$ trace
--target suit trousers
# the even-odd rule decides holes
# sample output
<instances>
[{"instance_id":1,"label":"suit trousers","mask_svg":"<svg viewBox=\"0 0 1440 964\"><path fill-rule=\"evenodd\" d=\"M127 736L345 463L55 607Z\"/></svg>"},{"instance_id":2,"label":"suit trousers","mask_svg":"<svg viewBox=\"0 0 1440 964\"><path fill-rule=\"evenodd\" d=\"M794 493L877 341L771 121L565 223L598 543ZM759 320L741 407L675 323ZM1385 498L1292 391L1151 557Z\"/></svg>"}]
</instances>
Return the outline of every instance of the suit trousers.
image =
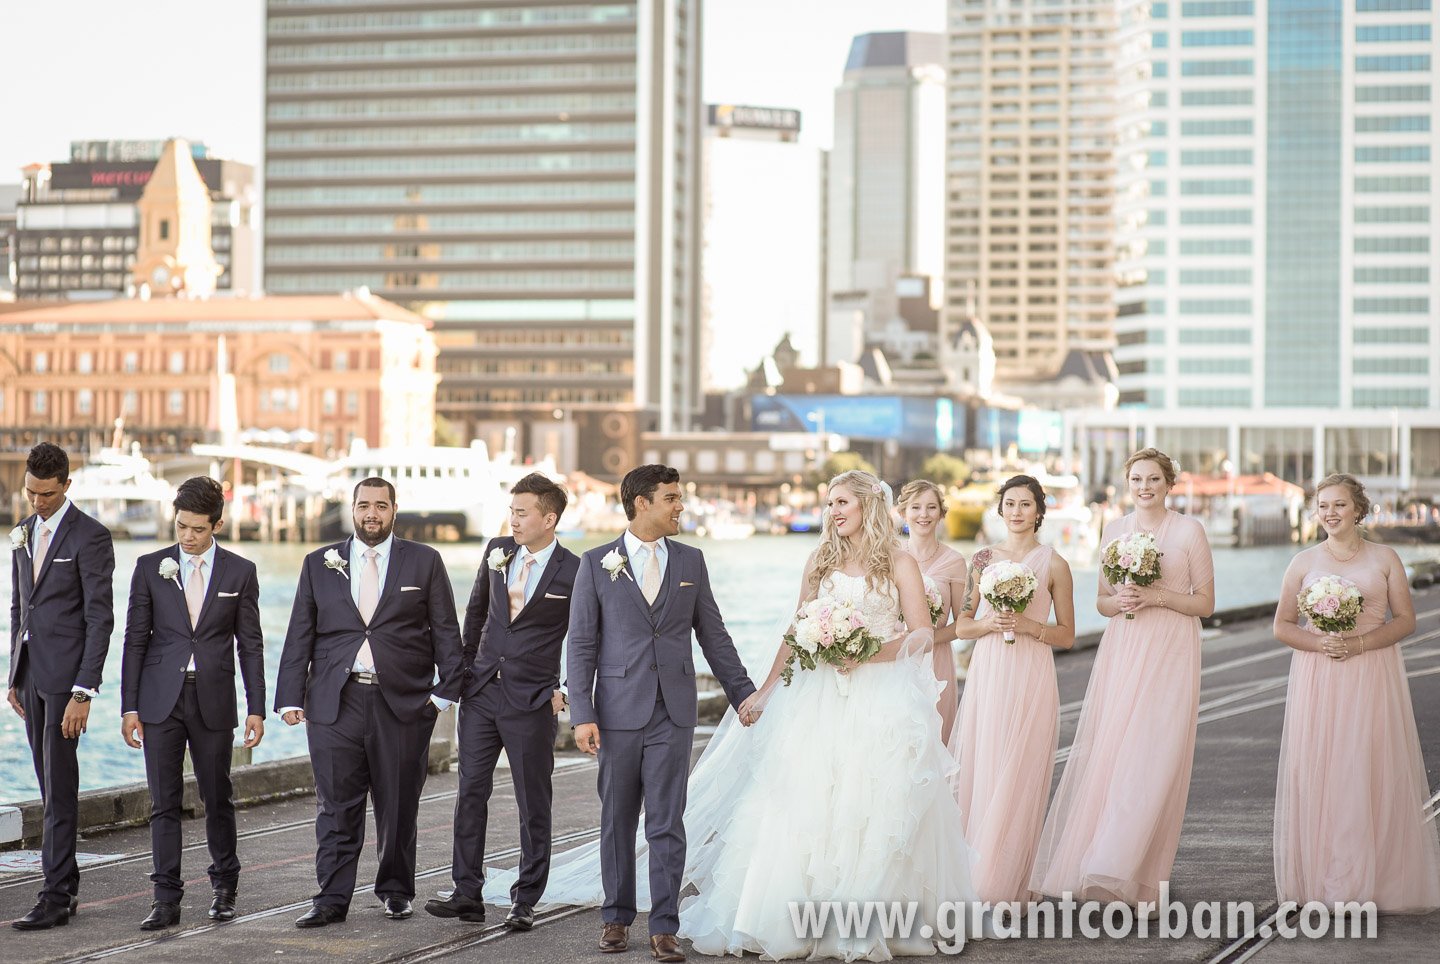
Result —
<instances>
[{"instance_id":1,"label":"suit trousers","mask_svg":"<svg viewBox=\"0 0 1440 964\"><path fill-rule=\"evenodd\" d=\"M598 785L602 804L601 854L605 900L602 906L602 921L629 926L636 916L635 876L636 870L635 839L642 804L645 812L645 834L649 849L649 876L652 907L648 918L649 934L676 934L679 924L679 894L686 858L684 815L694 728L677 726L670 718L662 698L657 698L652 716L644 728L633 730L601 729L600 736Z\"/></svg>"},{"instance_id":2,"label":"suit trousers","mask_svg":"<svg viewBox=\"0 0 1440 964\"><path fill-rule=\"evenodd\" d=\"M367 795L374 800L379 865L374 889L376 897L414 899L419 800L427 776L429 744L436 718L430 711L421 721L406 723L395 717L378 686L349 680L341 689L339 713L334 724L307 723L307 735L317 795L316 844L316 870L320 891L313 900L346 911L354 893L359 857L364 845Z\"/></svg>"},{"instance_id":3,"label":"suit trousers","mask_svg":"<svg viewBox=\"0 0 1440 964\"><path fill-rule=\"evenodd\" d=\"M536 711L517 710L505 699L499 681L493 677L485 682L478 694L462 701L459 710L459 789L454 821L453 876L458 892L473 899L481 899L484 880L483 858L490 799L497 760L503 748L509 762L520 822L521 857L517 880L511 891L511 902L537 904L547 884L551 854L552 778L558 721L548 701Z\"/></svg>"},{"instance_id":4,"label":"suit trousers","mask_svg":"<svg viewBox=\"0 0 1440 964\"><path fill-rule=\"evenodd\" d=\"M63 736L61 726L65 711L71 700L72 693L45 694L37 691L27 653L21 653L22 664L16 679L17 696L25 713L24 725L43 802L43 835L41 862L44 882L37 898L53 905L68 905L71 898L78 894L79 870L76 855L78 827L78 738L68 739ZM34 646L33 639L25 645Z\"/></svg>"},{"instance_id":5,"label":"suit trousers","mask_svg":"<svg viewBox=\"0 0 1440 964\"><path fill-rule=\"evenodd\" d=\"M200 797L204 805L207 842L212 862L207 871L212 888L237 889L240 866L237 851L237 827L230 775L234 729L214 730L207 728L202 716L195 683L186 682L170 716L158 724L145 724L143 745L147 779L152 799L151 832L154 872L151 876L155 900L179 902L183 898L181 811L184 785L183 760L188 743Z\"/></svg>"}]
</instances>

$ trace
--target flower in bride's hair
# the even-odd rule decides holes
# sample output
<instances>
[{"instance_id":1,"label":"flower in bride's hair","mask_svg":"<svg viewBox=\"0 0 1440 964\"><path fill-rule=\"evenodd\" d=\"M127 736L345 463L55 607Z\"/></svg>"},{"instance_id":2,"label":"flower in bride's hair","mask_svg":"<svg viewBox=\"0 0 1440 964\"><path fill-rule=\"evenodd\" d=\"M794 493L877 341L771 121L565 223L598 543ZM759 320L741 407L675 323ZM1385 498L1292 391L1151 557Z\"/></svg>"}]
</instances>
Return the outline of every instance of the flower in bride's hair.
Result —
<instances>
[{"instance_id":1,"label":"flower in bride's hair","mask_svg":"<svg viewBox=\"0 0 1440 964\"><path fill-rule=\"evenodd\" d=\"M872 492L878 495L883 493L883 487L878 483L872 485Z\"/></svg>"}]
</instances>

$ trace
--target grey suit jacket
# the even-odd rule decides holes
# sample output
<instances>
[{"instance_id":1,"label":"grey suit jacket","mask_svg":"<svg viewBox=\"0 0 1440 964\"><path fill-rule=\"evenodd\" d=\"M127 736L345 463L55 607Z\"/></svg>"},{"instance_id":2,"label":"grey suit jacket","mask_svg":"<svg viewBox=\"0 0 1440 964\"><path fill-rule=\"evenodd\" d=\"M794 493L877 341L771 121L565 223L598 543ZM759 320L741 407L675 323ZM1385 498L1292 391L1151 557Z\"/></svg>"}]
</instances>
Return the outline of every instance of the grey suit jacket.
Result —
<instances>
[{"instance_id":1,"label":"grey suit jacket","mask_svg":"<svg viewBox=\"0 0 1440 964\"><path fill-rule=\"evenodd\" d=\"M623 536L615 542L588 551L582 556L571 599L567 664L572 726L595 722L603 729L641 729L650 721L658 694L663 697L671 721L682 728L696 726L697 691L692 653L692 632L733 707L738 707L755 690L727 632L712 593L703 553L698 549L667 538L668 559L661 596L653 609L647 604L628 562L614 578L600 563L610 550L626 555Z\"/></svg>"}]
</instances>

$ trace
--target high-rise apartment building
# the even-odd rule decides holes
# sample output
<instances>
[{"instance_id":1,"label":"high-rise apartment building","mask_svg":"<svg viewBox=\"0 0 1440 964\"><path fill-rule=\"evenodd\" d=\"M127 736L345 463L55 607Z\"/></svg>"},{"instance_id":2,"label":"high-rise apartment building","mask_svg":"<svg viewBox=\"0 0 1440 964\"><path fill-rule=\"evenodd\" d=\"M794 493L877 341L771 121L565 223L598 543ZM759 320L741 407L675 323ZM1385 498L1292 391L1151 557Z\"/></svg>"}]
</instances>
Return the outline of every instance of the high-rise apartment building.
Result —
<instances>
[{"instance_id":1,"label":"high-rise apartment building","mask_svg":"<svg viewBox=\"0 0 1440 964\"><path fill-rule=\"evenodd\" d=\"M828 160L827 263L829 301L826 333L823 339L824 364L856 361L856 345L862 348L899 312L898 279L918 274L938 280L944 267L944 109L945 95L943 35L918 32L867 33L853 39L841 84L835 91L834 144Z\"/></svg>"},{"instance_id":2,"label":"high-rise apartment building","mask_svg":"<svg viewBox=\"0 0 1440 964\"><path fill-rule=\"evenodd\" d=\"M276 293L328 292L365 286L432 319L440 348L437 408L466 437L481 437L497 450L513 437L522 456L554 456L561 465L614 475L633 464L642 428L687 429L700 411L699 304L700 0L638 0L608 3L424 0L407 3L269 0L267 18L265 284Z\"/></svg>"},{"instance_id":3,"label":"high-rise apartment building","mask_svg":"<svg viewBox=\"0 0 1440 964\"><path fill-rule=\"evenodd\" d=\"M1102 350L1113 345L1113 262L1115 13L1110 0L949 0L945 318L949 330L970 317L982 321L994 339L997 381L1038 381L1056 375L1073 349Z\"/></svg>"}]
</instances>

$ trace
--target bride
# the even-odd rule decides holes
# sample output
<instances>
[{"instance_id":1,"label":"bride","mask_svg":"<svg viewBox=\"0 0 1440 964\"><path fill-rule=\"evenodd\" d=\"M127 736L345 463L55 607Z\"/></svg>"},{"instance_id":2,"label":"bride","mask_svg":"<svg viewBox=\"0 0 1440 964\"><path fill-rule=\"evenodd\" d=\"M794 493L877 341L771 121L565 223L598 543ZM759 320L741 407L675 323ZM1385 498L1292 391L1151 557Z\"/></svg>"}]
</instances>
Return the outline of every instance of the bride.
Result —
<instances>
[{"instance_id":1,"label":"bride","mask_svg":"<svg viewBox=\"0 0 1440 964\"><path fill-rule=\"evenodd\" d=\"M682 892L698 891L681 901L680 931L702 955L757 953L768 959L817 958L882 961L898 955L934 955L937 937L963 943L963 903L974 899L969 872L972 854L963 837L961 812L947 786L955 762L940 741L936 705L939 693L932 665L933 632L919 566L896 542L888 487L867 472L851 471L832 479L820 542L801 576L800 605L821 596L862 609L873 632L889 640L868 663L796 671L791 685L780 684L787 649L782 643L757 701L754 725L745 728L730 710L691 775L685 819L688 848ZM917 906L910 929L887 936L875 920L863 934L841 935L833 920L819 933L801 931L794 918L811 902L817 914L828 902ZM555 856L545 895L538 907L602 903L598 842ZM510 879L503 871L487 873L486 900L508 903ZM636 876L641 907L648 905L643 868ZM637 841L637 860L647 861L642 839Z\"/></svg>"}]
</instances>

